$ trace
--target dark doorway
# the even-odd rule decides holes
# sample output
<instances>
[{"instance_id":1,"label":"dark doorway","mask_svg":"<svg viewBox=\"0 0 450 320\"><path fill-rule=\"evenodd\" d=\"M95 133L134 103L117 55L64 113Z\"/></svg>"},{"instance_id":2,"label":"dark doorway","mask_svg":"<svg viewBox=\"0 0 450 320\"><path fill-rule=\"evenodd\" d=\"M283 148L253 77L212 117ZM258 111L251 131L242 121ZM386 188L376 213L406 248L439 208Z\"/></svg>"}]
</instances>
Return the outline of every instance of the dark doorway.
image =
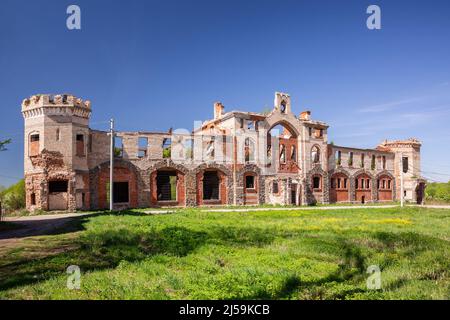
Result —
<instances>
[{"instance_id":1,"label":"dark doorway","mask_svg":"<svg viewBox=\"0 0 450 320\"><path fill-rule=\"evenodd\" d=\"M219 180L218 173L215 171L209 172L211 171L206 171L208 172L204 172L203 183L203 200L219 200Z\"/></svg>"},{"instance_id":2,"label":"dark doorway","mask_svg":"<svg viewBox=\"0 0 450 320\"><path fill-rule=\"evenodd\" d=\"M297 203L297 184L292 184L291 187L291 203L292 205L296 205Z\"/></svg>"},{"instance_id":3,"label":"dark doorway","mask_svg":"<svg viewBox=\"0 0 450 320\"><path fill-rule=\"evenodd\" d=\"M177 201L177 173L174 171L158 171L157 176L157 197L158 201Z\"/></svg>"},{"instance_id":4,"label":"dark doorway","mask_svg":"<svg viewBox=\"0 0 450 320\"><path fill-rule=\"evenodd\" d=\"M365 196L362 196L361 199L361 203L364 204L365 204Z\"/></svg>"},{"instance_id":5,"label":"dark doorway","mask_svg":"<svg viewBox=\"0 0 450 320\"><path fill-rule=\"evenodd\" d=\"M129 189L128 182L114 182L113 189L113 202L116 203L128 203L129 201Z\"/></svg>"},{"instance_id":6,"label":"dark doorway","mask_svg":"<svg viewBox=\"0 0 450 320\"><path fill-rule=\"evenodd\" d=\"M416 191L416 202L417 204L421 204L423 203L424 193L425 185L422 183L421 183L417 186Z\"/></svg>"}]
</instances>

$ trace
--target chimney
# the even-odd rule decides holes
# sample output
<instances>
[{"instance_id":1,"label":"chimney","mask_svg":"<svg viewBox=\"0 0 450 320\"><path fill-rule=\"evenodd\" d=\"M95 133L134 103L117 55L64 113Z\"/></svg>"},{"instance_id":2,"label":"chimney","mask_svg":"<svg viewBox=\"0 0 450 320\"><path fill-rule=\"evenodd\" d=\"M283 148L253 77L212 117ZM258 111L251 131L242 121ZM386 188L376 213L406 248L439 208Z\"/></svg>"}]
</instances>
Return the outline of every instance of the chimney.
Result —
<instances>
[{"instance_id":1,"label":"chimney","mask_svg":"<svg viewBox=\"0 0 450 320\"><path fill-rule=\"evenodd\" d=\"M214 119L217 119L221 117L224 113L224 107L221 102L218 102L214 103Z\"/></svg>"},{"instance_id":2,"label":"chimney","mask_svg":"<svg viewBox=\"0 0 450 320\"><path fill-rule=\"evenodd\" d=\"M300 116L300 120L309 121L310 119L311 111L304 111L302 112L301 112Z\"/></svg>"}]
</instances>

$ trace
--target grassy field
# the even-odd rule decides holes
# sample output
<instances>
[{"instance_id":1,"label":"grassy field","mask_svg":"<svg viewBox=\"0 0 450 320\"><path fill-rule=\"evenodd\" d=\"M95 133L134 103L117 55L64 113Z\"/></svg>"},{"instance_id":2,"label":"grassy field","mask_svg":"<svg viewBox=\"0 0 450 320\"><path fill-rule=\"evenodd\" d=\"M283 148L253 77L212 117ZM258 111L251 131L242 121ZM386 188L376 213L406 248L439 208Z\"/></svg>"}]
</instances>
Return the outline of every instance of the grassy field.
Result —
<instances>
[{"instance_id":1,"label":"grassy field","mask_svg":"<svg viewBox=\"0 0 450 320\"><path fill-rule=\"evenodd\" d=\"M415 208L337 209L336 210L278 211L211 213L192 209L165 215L147 215L134 211L117 214L100 214L79 218L66 229L56 235L25 238L0 250L0 299L41 299L450 299L450 210ZM81 269L81 290L69 290L66 286L67 279L66 268L70 265L78 265ZM366 286L369 265L378 265L381 270L381 290L368 290Z\"/></svg>"}]
</instances>

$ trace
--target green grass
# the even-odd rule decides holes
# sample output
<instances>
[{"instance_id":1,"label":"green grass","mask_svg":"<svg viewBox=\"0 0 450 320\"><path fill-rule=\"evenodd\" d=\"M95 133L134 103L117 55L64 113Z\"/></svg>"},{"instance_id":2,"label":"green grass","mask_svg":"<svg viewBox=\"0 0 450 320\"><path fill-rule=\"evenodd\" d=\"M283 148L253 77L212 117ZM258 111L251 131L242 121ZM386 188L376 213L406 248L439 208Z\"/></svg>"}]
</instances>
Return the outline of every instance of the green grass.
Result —
<instances>
[{"instance_id":1,"label":"green grass","mask_svg":"<svg viewBox=\"0 0 450 320\"><path fill-rule=\"evenodd\" d=\"M0 298L39 299L449 299L450 292L450 210L417 208L401 208L314 210L211 213L194 209L163 215L143 215L136 211L80 217L64 234L26 238L12 247L0 249ZM381 268L382 290L370 290L366 289L367 269L371 265L377 265ZM70 265L79 265L82 272L80 290L69 290L66 286L67 279L66 268Z\"/></svg>"}]
</instances>

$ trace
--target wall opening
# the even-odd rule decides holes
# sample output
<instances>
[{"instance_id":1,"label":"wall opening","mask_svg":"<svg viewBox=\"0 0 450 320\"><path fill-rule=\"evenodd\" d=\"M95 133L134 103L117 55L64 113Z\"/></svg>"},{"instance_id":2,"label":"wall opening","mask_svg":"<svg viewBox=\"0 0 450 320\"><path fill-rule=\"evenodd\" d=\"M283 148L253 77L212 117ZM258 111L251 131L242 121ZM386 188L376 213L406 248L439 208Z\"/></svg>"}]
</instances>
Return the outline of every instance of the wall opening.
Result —
<instances>
[{"instance_id":1,"label":"wall opening","mask_svg":"<svg viewBox=\"0 0 450 320\"><path fill-rule=\"evenodd\" d=\"M273 181L272 187L272 191L274 194L278 194L279 192L279 186L278 181Z\"/></svg>"},{"instance_id":2,"label":"wall opening","mask_svg":"<svg viewBox=\"0 0 450 320\"><path fill-rule=\"evenodd\" d=\"M172 143L171 138L165 138L163 141L162 150L163 148L163 158L171 158L171 147Z\"/></svg>"},{"instance_id":3,"label":"wall opening","mask_svg":"<svg viewBox=\"0 0 450 320\"><path fill-rule=\"evenodd\" d=\"M29 156L35 156L39 154L40 148L39 142L40 140L40 135L38 134L32 134L31 136L30 134L29 149Z\"/></svg>"},{"instance_id":4,"label":"wall opening","mask_svg":"<svg viewBox=\"0 0 450 320\"><path fill-rule=\"evenodd\" d=\"M68 190L68 181L66 180L59 180L57 181L50 181L49 184L49 192L52 193L67 192Z\"/></svg>"},{"instance_id":5,"label":"wall opening","mask_svg":"<svg viewBox=\"0 0 450 320\"><path fill-rule=\"evenodd\" d=\"M174 171L157 171L157 201L177 201L177 173Z\"/></svg>"},{"instance_id":6,"label":"wall opening","mask_svg":"<svg viewBox=\"0 0 450 320\"><path fill-rule=\"evenodd\" d=\"M32 193L30 197L30 204L32 205L36 205L36 197L35 193Z\"/></svg>"},{"instance_id":7,"label":"wall opening","mask_svg":"<svg viewBox=\"0 0 450 320\"><path fill-rule=\"evenodd\" d=\"M245 188L248 189L255 189L255 176L253 175L248 175L246 176L245 177Z\"/></svg>"},{"instance_id":8,"label":"wall opening","mask_svg":"<svg viewBox=\"0 0 450 320\"><path fill-rule=\"evenodd\" d=\"M139 137L138 140L138 158L143 158L147 157L148 137Z\"/></svg>"},{"instance_id":9,"label":"wall opening","mask_svg":"<svg viewBox=\"0 0 450 320\"><path fill-rule=\"evenodd\" d=\"M77 134L76 137L76 155L79 156L84 156L85 154L84 137L84 135L82 134Z\"/></svg>"},{"instance_id":10,"label":"wall opening","mask_svg":"<svg viewBox=\"0 0 450 320\"><path fill-rule=\"evenodd\" d=\"M123 138L121 137L116 136L115 138L114 136L114 153L115 157L123 157Z\"/></svg>"},{"instance_id":11,"label":"wall opening","mask_svg":"<svg viewBox=\"0 0 450 320\"><path fill-rule=\"evenodd\" d=\"M128 203L129 201L129 186L128 182L114 182L113 187L113 202L116 203Z\"/></svg>"},{"instance_id":12,"label":"wall opening","mask_svg":"<svg viewBox=\"0 0 450 320\"><path fill-rule=\"evenodd\" d=\"M402 169L404 173L407 173L409 168L408 157L403 157L402 160Z\"/></svg>"},{"instance_id":13,"label":"wall opening","mask_svg":"<svg viewBox=\"0 0 450 320\"><path fill-rule=\"evenodd\" d=\"M321 188L321 177L319 176L314 176L313 179L313 189L318 190L322 189Z\"/></svg>"},{"instance_id":14,"label":"wall opening","mask_svg":"<svg viewBox=\"0 0 450 320\"><path fill-rule=\"evenodd\" d=\"M218 172L216 171L206 171L205 173L204 171L203 182L203 200L219 200L219 181Z\"/></svg>"}]
</instances>

